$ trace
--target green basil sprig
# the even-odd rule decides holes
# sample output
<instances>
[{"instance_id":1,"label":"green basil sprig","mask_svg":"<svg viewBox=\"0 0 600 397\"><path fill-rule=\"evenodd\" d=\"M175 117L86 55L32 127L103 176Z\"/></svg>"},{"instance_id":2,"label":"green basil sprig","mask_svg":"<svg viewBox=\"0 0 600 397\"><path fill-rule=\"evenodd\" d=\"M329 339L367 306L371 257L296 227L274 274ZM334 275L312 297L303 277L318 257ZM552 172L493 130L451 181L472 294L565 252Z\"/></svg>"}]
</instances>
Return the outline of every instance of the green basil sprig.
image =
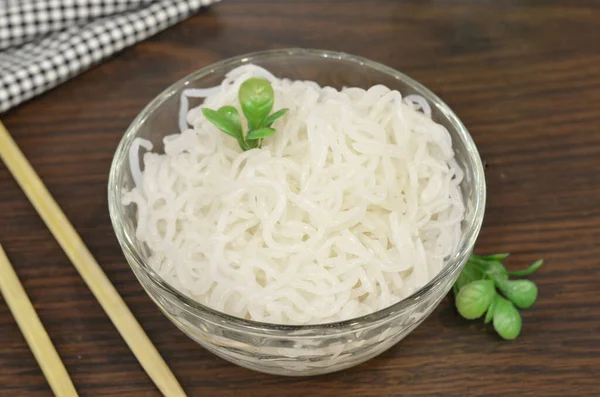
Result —
<instances>
[{"instance_id":1,"label":"green basil sprig","mask_svg":"<svg viewBox=\"0 0 600 397\"><path fill-rule=\"evenodd\" d=\"M494 329L503 339L510 340L517 338L520 333L522 325L522 320L518 309L525 309L531 307L537 299L538 289L535 283L525 279L511 280L509 276L525 277L531 274L543 264L543 260L538 260L528 268L520 271L508 272L501 261L507 258L510 254L494 254L496 255L483 256L471 255L453 287L456 308L461 316L470 320L480 318L485 314L484 324L492 322Z\"/></svg>"},{"instance_id":2,"label":"green basil sprig","mask_svg":"<svg viewBox=\"0 0 600 397\"><path fill-rule=\"evenodd\" d=\"M269 81L262 78L250 78L242 83L238 92L238 98L248 126L248 131L244 136L240 115L236 108L232 106L224 106L217 110L203 108L202 111L206 119L223 132L236 139L239 145L244 151L261 147L263 139L274 134L276 131L272 126L274 122L286 113L289 109L282 109L274 113L270 114L274 103L274 91Z\"/></svg>"}]
</instances>

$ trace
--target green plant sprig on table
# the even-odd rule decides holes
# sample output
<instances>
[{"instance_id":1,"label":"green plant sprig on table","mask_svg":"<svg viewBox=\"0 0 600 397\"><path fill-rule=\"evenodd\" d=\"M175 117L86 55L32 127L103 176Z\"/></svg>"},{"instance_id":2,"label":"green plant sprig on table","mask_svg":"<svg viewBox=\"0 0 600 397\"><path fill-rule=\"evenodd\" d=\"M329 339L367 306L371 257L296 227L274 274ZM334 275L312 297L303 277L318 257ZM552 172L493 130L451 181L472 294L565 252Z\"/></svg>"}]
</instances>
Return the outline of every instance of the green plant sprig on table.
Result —
<instances>
[{"instance_id":1,"label":"green plant sprig on table","mask_svg":"<svg viewBox=\"0 0 600 397\"><path fill-rule=\"evenodd\" d=\"M244 151L261 147L263 139L274 134L277 131L271 127L274 122L286 113L288 109L282 109L269 115L272 109L274 102L274 91L269 81L262 78L250 78L242 83L238 92L238 98L244 115L247 121L248 131L244 134L240 116L238 110L232 106L224 106L217 110L203 108L202 111L205 117L220 130L236 139L239 145Z\"/></svg>"},{"instance_id":2,"label":"green plant sprig on table","mask_svg":"<svg viewBox=\"0 0 600 397\"><path fill-rule=\"evenodd\" d=\"M485 314L484 324L492 322L495 330L503 339L513 340L521 333L522 321L518 308L523 309L531 307L537 298L538 290L534 282L523 279L511 280L508 276L522 277L530 275L543 264L543 260L536 261L528 268L520 271L508 272L501 261L507 258L510 254L498 254L486 256L479 256L471 255L453 287L456 308L462 317L470 320L480 318Z\"/></svg>"}]
</instances>

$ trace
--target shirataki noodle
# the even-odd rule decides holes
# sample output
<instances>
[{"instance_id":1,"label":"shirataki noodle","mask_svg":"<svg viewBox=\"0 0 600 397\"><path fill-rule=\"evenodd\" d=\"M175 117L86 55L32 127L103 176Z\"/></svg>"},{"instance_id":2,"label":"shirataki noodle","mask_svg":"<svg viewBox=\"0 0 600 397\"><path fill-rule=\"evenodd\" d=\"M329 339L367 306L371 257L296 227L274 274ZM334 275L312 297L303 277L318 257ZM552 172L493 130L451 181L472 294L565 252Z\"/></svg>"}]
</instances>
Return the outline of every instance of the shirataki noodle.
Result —
<instances>
[{"instance_id":1,"label":"shirataki noodle","mask_svg":"<svg viewBox=\"0 0 600 397\"><path fill-rule=\"evenodd\" d=\"M138 138L131 147L129 159L135 187L123 196L124 205L135 204L137 211L136 238L149 249L149 264L164 279L186 295L211 308L246 319L277 324L315 324L350 319L385 308L412 294L438 273L459 244L465 209L459 186L464 175L455 160L450 135L444 127L431 120L431 110L425 98L413 95L406 97L379 84L368 89L319 87L315 82L280 79L258 66L246 65L232 70L218 88L185 90L181 98L180 133L164 137L165 154L145 152L141 169L139 149L152 150L150 142ZM278 132L263 141L262 149L242 151L234 139L223 133L204 118L200 107L215 109L225 105L235 106L242 115L237 96L240 84L252 76L269 79L275 92L275 109L288 108L288 113L272 125ZM205 97L203 106L188 110L188 97Z\"/></svg>"}]
</instances>

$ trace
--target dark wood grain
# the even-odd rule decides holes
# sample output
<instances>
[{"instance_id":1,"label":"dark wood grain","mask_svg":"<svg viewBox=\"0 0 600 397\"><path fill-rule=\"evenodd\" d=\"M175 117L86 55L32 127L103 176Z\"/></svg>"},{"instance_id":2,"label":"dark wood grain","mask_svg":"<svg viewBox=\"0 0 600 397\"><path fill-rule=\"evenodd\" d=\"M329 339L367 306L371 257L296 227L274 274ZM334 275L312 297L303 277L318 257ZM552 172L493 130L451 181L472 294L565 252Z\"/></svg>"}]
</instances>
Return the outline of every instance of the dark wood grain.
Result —
<instances>
[{"instance_id":1,"label":"dark wood grain","mask_svg":"<svg viewBox=\"0 0 600 397\"><path fill-rule=\"evenodd\" d=\"M63 85L4 114L3 121L175 373L190 396L327 396L343 393L352 396L598 396L600 392L600 185L600 3L578 0L316 1L225 1L119 55ZM481 252L511 252L515 256L508 265L518 267L544 256L547 265L533 277L541 289L538 304L524 313L524 332L516 342L502 342L480 323L460 320L448 299L408 338L381 356L355 368L316 378L283 378L252 372L222 361L193 343L167 320L144 293L125 261L110 226L106 200L107 176L113 152L126 127L145 104L170 83L192 71L220 59L252 51L283 47L309 47L339 50L371 58L409 74L439 94L456 111L471 132L487 164L488 202L484 227L476 248ZM159 394L4 166L0 166L0 239L82 396L155 396ZM47 396L52 394L4 302L0 299L0 396Z\"/></svg>"}]
</instances>

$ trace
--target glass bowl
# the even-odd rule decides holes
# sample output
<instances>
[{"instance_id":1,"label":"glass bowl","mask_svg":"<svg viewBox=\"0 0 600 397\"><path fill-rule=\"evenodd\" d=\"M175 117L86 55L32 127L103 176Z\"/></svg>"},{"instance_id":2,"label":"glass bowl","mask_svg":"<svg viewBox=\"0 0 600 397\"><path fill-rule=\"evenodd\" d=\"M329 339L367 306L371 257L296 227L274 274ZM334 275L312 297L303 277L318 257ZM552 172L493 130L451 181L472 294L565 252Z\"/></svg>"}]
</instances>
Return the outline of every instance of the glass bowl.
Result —
<instances>
[{"instance_id":1,"label":"glass bowl","mask_svg":"<svg viewBox=\"0 0 600 397\"><path fill-rule=\"evenodd\" d=\"M482 223L485 203L485 185L483 167L476 147L466 128L448 106L424 86L396 70L366 59L338 52L302 49L287 49L248 54L225 60L203 68L185 77L165 90L146 106L129 127L116 150L109 177L108 200L112 225L127 260L142 286L167 317L181 330L206 349L223 358L244 367L272 374L300 376L322 374L337 371L359 364L383 352L398 342L425 320L451 288L471 253ZM277 76L293 79L310 80L339 89L345 86L354 86L366 89L376 84L382 84L401 92L403 96L416 93L427 99L431 106L433 119L447 128L451 135L457 160L466 174L461 187L466 206L466 215L463 225L463 235L457 251L447 260L441 272L414 294L391 306L368 315L346 321L316 325L289 326L255 322L231 316L202 305L179 292L154 272L147 262L148 251L135 237L135 206L124 206L121 202L122 195L134 186L129 164L128 152L134 138L141 137L152 141L155 153L163 150L163 137L177 131L180 94L184 89L217 87L231 69L247 63L252 63L264 67Z\"/></svg>"}]
</instances>

